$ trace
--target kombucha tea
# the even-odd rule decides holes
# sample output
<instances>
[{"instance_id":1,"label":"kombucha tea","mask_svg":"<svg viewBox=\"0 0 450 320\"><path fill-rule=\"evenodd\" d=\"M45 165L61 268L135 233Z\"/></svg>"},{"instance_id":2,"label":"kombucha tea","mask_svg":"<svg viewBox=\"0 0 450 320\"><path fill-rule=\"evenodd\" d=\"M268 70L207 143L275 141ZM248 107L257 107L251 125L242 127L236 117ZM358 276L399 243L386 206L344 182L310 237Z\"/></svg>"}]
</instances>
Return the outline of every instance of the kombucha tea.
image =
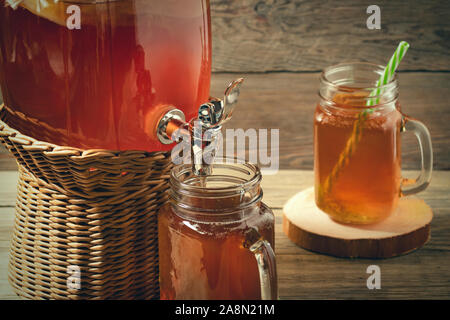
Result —
<instances>
[{"instance_id":1,"label":"kombucha tea","mask_svg":"<svg viewBox=\"0 0 450 320\"><path fill-rule=\"evenodd\" d=\"M33 1L24 2L15 11L0 0L0 83L5 103L11 109L35 120L30 122L38 128L20 128L37 139L48 137L49 142L87 149L92 148L157 151L171 149L157 141L153 131L154 110L169 103L184 111L187 119L194 117L200 104L208 100L210 87L211 53L209 0L124 0L95 2L85 1L60 1L56 4L51 0L48 8L42 7L38 13L33 6L25 6ZM66 25L67 14L65 9L73 3L80 7L81 28L70 30Z\"/></svg>"},{"instance_id":2,"label":"kombucha tea","mask_svg":"<svg viewBox=\"0 0 450 320\"><path fill-rule=\"evenodd\" d=\"M368 224L383 220L395 210L400 193L401 173L400 133L401 123L401 114L396 107L387 107L382 110L376 110L372 113L368 114L366 120L362 122L359 140L355 145L351 154L336 174L332 175L333 168L337 165L339 158L352 134L355 121L359 113L364 112L364 106L351 102L360 100L356 91L348 94L339 94L334 97L335 107L331 108L320 105L317 106L314 118L316 204L334 220L345 223Z\"/></svg>"},{"instance_id":3,"label":"kombucha tea","mask_svg":"<svg viewBox=\"0 0 450 320\"><path fill-rule=\"evenodd\" d=\"M208 299L212 300L223 299L237 300L244 299L261 300L261 289L257 263L254 255L249 249L244 247L245 233L249 228L256 228L263 238L269 242L273 249L274 241L274 215L265 205L257 206L246 212L236 213L244 218L233 221L204 221L192 220L181 214L168 203L159 214L160 292L161 299ZM223 200L217 200L216 208L223 208Z\"/></svg>"}]
</instances>

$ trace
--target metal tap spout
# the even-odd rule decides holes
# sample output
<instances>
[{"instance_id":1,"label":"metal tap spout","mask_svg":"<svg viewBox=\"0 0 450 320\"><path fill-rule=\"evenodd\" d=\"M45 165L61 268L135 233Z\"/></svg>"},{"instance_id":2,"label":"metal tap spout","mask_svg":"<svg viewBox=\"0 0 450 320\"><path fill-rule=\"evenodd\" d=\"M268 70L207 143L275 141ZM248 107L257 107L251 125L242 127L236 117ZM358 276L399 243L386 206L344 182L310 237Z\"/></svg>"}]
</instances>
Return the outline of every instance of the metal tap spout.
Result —
<instances>
[{"instance_id":1,"label":"metal tap spout","mask_svg":"<svg viewBox=\"0 0 450 320\"><path fill-rule=\"evenodd\" d=\"M218 141L222 126L225 123L230 119L236 106L243 78L239 78L229 84L225 92L223 99L212 98L207 102L200 106L197 117L188 122L185 121L185 117L182 111L174 107L162 116L157 126L157 136L160 142L165 144L169 144L173 142L181 142L179 137L189 133L191 144L191 157L194 173L202 176L209 175L212 162L214 159ZM179 134L181 129L183 134Z\"/></svg>"}]
</instances>

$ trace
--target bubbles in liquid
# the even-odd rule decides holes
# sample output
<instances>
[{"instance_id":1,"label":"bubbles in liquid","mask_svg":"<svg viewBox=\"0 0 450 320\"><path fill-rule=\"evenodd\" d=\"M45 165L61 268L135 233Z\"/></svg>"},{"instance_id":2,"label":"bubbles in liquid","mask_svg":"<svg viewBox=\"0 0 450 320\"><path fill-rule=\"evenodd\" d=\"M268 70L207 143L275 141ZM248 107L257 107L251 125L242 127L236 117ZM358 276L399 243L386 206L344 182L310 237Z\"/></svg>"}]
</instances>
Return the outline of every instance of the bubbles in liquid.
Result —
<instances>
[{"instance_id":1,"label":"bubbles in liquid","mask_svg":"<svg viewBox=\"0 0 450 320\"><path fill-rule=\"evenodd\" d=\"M353 127L358 118L358 114L364 111L353 111L333 109L331 112L323 109L327 107L320 106L316 112L315 117L315 122L320 125L346 129ZM391 110L376 111L368 115L364 122L363 120L362 126L364 129L373 130L387 130L392 127L393 123L401 120L401 114L396 109L392 108Z\"/></svg>"},{"instance_id":2,"label":"bubbles in liquid","mask_svg":"<svg viewBox=\"0 0 450 320\"><path fill-rule=\"evenodd\" d=\"M333 98L334 106L330 107L319 106L315 116L315 121L321 125L330 126L338 128L344 128L353 127L358 118L362 112L367 112L365 119L361 124L364 129L375 130L386 130L392 127L393 122L399 121L401 117L400 113L397 111L394 103L389 103L380 107L376 105L375 109L371 112L367 109L371 108L365 104L367 103L368 92L353 88L348 88L348 92L343 92L336 94Z\"/></svg>"}]
</instances>

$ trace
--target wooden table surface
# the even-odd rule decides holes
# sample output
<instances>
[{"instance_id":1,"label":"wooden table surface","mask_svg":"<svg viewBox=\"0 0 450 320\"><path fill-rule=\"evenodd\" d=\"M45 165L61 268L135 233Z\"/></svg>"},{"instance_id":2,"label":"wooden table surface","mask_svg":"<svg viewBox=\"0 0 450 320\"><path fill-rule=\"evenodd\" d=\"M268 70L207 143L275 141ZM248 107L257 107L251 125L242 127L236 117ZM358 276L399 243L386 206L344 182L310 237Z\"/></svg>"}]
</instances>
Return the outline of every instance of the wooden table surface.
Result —
<instances>
[{"instance_id":1,"label":"wooden table surface","mask_svg":"<svg viewBox=\"0 0 450 320\"><path fill-rule=\"evenodd\" d=\"M450 172L435 170L430 187L420 195L433 209L434 215L431 228L432 232L431 240L422 248L407 255L383 260L336 258L307 251L290 242L282 230L282 206L289 198L299 191L313 184L313 172L300 170L281 170L275 175L267 175L263 178L264 202L274 209L276 217L276 243L275 247L277 258L279 285L279 294L281 299L420 299L448 299L450 295L450 241L448 236L450 232L450 200L448 196L450 189ZM13 224L14 214L14 201L18 174L14 171L2 171L0 175L1 186L0 193L0 299L17 299L7 280L7 270L9 239ZM366 282L369 275L365 272L370 265L378 265L381 269L381 290L368 290ZM408 171L409 176L417 173Z\"/></svg>"}]
</instances>

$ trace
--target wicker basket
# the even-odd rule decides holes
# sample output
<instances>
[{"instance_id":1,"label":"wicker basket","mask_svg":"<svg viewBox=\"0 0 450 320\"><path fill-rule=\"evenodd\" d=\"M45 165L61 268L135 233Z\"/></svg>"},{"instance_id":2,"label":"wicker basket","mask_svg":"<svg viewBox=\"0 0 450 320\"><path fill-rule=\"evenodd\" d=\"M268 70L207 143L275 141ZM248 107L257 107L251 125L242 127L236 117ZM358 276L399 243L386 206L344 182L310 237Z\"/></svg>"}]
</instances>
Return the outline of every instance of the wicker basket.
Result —
<instances>
[{"instance_id":1,"label":"wicker basket","mask_svg":"<svg viewBox=\"0 0 450 320\"><path fill-rule=\"evenodd\" d=\"M21 114L0 105L0 140L16 158L19 166L19 177L14 228L11 242L9 268L9 281L18 295L34 299L146 299L159 298L158 273L157 211L166 200L167 181L171 167L170 154L166 152L151 153L138 151L83 150L42 142L20 133L21 129L41 132L42 136L49 137L58 133ZM74 287L67 284L73 268L80 268L80 287Z\"/></svg>"}]
</instances>

